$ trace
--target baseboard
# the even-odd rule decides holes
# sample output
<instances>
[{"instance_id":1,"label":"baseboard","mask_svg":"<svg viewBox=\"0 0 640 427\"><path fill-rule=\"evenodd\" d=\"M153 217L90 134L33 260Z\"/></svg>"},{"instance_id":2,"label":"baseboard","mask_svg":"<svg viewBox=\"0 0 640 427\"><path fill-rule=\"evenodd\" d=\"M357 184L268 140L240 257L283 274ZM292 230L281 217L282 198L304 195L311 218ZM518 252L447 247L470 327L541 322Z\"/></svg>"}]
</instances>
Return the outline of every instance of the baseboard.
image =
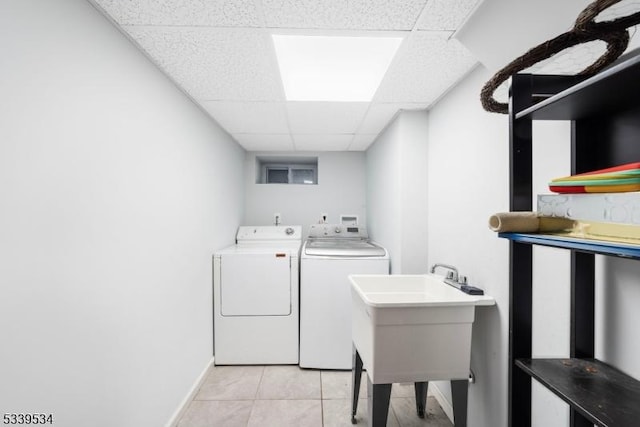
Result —
<instances>
[{"instance_id":1,"label":"baseboard","mask_svg":"<svg viewBox=\"0 0 640 427\"><path fill-rule=\"evenodd\" d=\"M449 419L453 424L454 420L453 409L451 402L448 401L443 394L436 384L430 381L429 386L429 390L434 396Z\"/></svg>"},{"instance_id":2,"label":"baseboard","mask_svg":"<svg viewBox=\"0 0 640 427\"><path fill-rule=\"evenodd\" d=\"M210 368L213 364L214 360L213 356L207 364L205 368L198 377L189 391L185 397L179 405L170 419L166 424L165 427L176 427L179 421L186 411L189 404L193 399L200 388L205 379Z\"/></svg>"}]
</instances>

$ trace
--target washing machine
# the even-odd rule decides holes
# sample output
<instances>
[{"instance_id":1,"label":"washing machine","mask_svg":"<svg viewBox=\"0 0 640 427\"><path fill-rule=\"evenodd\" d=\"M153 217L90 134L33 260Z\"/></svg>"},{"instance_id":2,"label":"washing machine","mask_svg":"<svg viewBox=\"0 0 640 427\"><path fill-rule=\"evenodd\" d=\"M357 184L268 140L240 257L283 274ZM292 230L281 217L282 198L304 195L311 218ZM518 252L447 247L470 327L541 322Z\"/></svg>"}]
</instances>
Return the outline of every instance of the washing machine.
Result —
<instances>
[{"instance_id":1,"label":"washing machine","mask_svg":"<svg viewBox=\"0 0 640 427\"><path fill-rule=\"evenodd\" d=\"M264 364L298 364L299 358L299 254L302 241L301 226L241 226L237 232L236 244L214 254L213 306L214 310L214 364L219 365Z\"/></svg>"},{"instance_id":2,"label":"washing machine","mask_svg":"<svg viewBox=\"0 0 640 427\"><path fill-rule=\"evenodd\" d=\"M300 310L300 366L307 368L350 370L352 366L351 304L351 286L348 278L348 274L389 274L389 257L386 249L369 240L366 227L361 225L329 224L315 224L310 227L309 236L303 246L301 253Z\"/></svg>"}]
</instances>

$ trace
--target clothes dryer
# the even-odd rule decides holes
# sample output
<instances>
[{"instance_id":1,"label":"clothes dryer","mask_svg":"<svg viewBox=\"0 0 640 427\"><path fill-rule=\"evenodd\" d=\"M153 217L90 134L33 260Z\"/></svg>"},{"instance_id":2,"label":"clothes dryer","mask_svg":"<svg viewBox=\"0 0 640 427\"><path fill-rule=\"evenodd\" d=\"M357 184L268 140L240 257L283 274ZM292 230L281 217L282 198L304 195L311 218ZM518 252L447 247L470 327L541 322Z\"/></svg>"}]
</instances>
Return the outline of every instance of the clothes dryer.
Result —
<instances>
[{"instance_id":1,"label":"clothes dryer","mask_svg":"<svg viewBox=\"0 0 640 427\"><path fill-rule=\"evenodd\" d=\"M213 302L214 310L214 364L219 365L256 364L299 364L299 254L301 243L301 226L241 226L238 231L235 245L217 252L214 256Z\"/></svg>"}]
</instances>

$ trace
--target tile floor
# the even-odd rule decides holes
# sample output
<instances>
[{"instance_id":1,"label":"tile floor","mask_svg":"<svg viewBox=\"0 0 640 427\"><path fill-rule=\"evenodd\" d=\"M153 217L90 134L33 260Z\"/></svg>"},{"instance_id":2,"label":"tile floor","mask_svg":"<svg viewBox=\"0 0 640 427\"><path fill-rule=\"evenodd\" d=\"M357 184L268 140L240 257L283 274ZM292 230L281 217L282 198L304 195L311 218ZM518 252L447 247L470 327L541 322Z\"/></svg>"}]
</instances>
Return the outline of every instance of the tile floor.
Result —
<instances>
[{"instance_id":1,"label":"tile floor","mask_svg":"<svg viewBox=\"0 0 640 427\"><path fill-rule=\"evenodd\" d=\"M350 401L351 371L325 371L302 369L296 366L217 366L211 368L203 384L178 423L178 427L202 427L207 426L236 427L317 427L352 426L350 419ZM416 416L413 384L394 384L387 426L402 427L425 426L440 427L453 426L433 396L427 395L427 414L423 420ZM366 375L363 375L357 418L359 426L367 426Z\"/></svg>"}]
</instances>

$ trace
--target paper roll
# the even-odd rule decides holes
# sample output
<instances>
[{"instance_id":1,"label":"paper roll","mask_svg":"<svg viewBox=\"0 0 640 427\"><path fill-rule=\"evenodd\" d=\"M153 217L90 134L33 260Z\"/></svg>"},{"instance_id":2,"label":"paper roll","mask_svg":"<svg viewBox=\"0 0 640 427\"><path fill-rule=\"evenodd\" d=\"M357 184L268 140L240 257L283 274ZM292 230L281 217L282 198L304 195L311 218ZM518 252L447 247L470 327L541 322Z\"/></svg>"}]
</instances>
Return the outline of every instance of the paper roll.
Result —
<instances>
[{"instance_id":1,"label":"paper roll","mask_svg":"<svg viewBox=\"0 0 640 427\"><path fill-rule=\"evenodd\" d=\"M520 232L524 233L531 232L538 232L539 228L539 221L537 213L533 212L505 212L501 213L496 213L489 218L489 228L494 231L499 232Z\"/></svg>"},{"instance_id":2,"label":"paper roll","mask_svg":"<svg viewBox=\"0 0 640 427\"><path fill-rule=\"evenodd\" d=\"M542 232L552 232L565 230L573 228L575 221L569 219L556 217L541 217L535 212L506 212L502 213L496 213L489 218L489 228L494 231L499 232L533 233Z\"/></svg>"}]
</instances>

